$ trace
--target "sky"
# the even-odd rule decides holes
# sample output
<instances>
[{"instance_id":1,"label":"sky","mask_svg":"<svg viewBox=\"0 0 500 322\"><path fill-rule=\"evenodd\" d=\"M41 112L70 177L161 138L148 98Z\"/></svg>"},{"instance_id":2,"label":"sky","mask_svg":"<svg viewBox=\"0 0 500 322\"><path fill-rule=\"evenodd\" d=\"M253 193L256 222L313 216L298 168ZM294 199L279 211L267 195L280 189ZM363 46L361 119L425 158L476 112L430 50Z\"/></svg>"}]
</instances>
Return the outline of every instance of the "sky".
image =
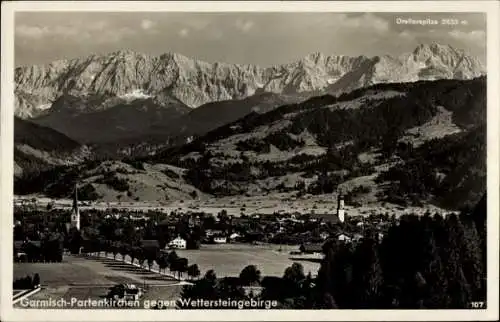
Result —
<instances>
[{"instance_id":1,"label":"sky","mask_svg":"<svg viewBox=\"0 0 500 322\"><path fill-rule=\"evenodd\" d=\"M124 49L155 55L171 52L206 61L259 65L263 67L295 61L313 52L321 52L327 55L373 56L386 54L396 56L413 50L418 44L436 42L463 49L485 62L486 28L485 15L480 13L313 13L287 12L207 12L201 13L189 12L16 12L15 17L15 66L49 63L54 60L83 57L93 54L103 54ZM433 19L440 22L436 25L402 24L401 18L419 20ZM441 23L441 19L458 19L459 25L448 25Z\"/></svg>"}]
</instances>

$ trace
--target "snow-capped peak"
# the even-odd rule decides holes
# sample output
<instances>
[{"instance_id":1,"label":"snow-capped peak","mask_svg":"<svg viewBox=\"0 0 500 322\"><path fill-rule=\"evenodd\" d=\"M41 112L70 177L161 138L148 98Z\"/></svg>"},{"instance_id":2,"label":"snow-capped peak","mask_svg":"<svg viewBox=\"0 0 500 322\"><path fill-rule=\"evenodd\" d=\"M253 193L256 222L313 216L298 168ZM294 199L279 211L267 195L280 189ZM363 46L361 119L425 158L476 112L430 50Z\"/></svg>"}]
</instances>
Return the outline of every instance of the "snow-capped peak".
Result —
<instances>
[{"instance_id":1,"label":"snow-capped peak","mask_svg":"<svg viewBox=\"0 0 500 322\"><path fill-rule=\"evenodd\" d=\"M126 94L120 95L119 96L119 97L128 101L131 101L137 99L145 99L153 97L152 95L149 95L145 93L144 92L142 89L134 89L133 91L125 93Z\"/></svg>"}]
</instances>

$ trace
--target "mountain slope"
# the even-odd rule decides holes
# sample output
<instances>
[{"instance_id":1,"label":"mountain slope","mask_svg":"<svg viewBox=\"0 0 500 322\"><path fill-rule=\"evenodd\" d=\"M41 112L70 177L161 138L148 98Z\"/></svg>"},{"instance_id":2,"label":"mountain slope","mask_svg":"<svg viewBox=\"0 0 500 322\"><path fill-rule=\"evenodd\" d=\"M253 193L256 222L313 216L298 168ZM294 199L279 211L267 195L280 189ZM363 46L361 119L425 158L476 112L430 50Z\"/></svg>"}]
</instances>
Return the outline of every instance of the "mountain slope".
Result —
<instances>
[{"instance_id":1,"label":"mountain slope","mask_svg":"<svg viewBox=\"0 0 500 322\"><path fill-rule=\"evenodd\" d=\"M120 51L105 55L94 55L83 59L61 60L45 65L17 67L15 71L16 115L25 118L34 117L51 108L51 104L60 96L66 94L81 96L92 94L120 97L138 95L155 97L161 106L164 99L172 97L191 107L197 107L205 103L227 100L240 99L262 92L291 94L298 93L342 92L382 82L405 82L427 79L449 78L468 79L481 75L485 70L480 61L460 50L448 46L436 44L418 46L413 52L394 58L387 56L369 58L364 56L353 57L341 56L326 56L319 53L311 54L296 62L265 68L252 65L241 65L218 63L209 63L188 58L182 55L170 53L155 57L128 51Z\"/></svg>"},{"instance_id":2,"label":"mountain slope","mask_svg":"<svg viewBox=\"0 0 500 322\"><path fill-rule=\"evenodd\" d=\"M117 98L102 98L94 96L78 97L67 94L60 97L53 103L50 113L45 113L32 121L55 129L81 142L88 143L98 143L114 141L125 137L146 136L151 127L157 124L170 123L191 110L180 102L174 99L170 99L161 106L154 98L135 98L126 100Z\"/></svg>"},{"instance_id":3,"label":"mountain slope","mask_svg":"<svg viewBox=\"0 0 500 322\"><path fill-rule=\"evenodd\" d=\"M71 165L85 160L91 153L88 148L58 132L50 128L44 127L22 119L15 117L14 128L14 150L15 174L20 175L25 172L38 171L57 165Z\"/></svg>"},{"instance_id":4,"label":"mountain slope","mask_svg":"<svg viewBox=\"0 0 500 322\"><path fill-rule=\"evenodd\" d=\"M368 184L372 201L386 201L403 203L422 202L435 202L450 208L459 207L458 203L471 202L484 190L485 163L476 154L484 153L486 112L485 77L468 81L446 80L399 84L380 84L335 97L329 95L313 98L302 103L283 106L264 114L252 113L237 121L214 130L186 145L168 149L146 160L150 162L170 163L188 169L186 180L203 191L217 195L260 195L276 191L318 194L333 193L338 188L347 189L349 193L364 189L363 184ZM416 173L407 186L396 186L390 182L403 180L398 177L402 173ZM422 184L433 189L410 191L420 180L431 180ZM454 158L451 151L460 156L451 166L438 158ZM436 174L432 180L418 173L415 168ZM420 135L417 129L427 129L432 126L434 131L426 135ZM463 198L458 200L449 197L460 191ZM465 93L457 100L455 92ZM425 164L424 160L435 160Z\"/></svg>"},{"instance_id":5,"label":"mountain slope","mask_svg":"<svg viewBox=\"0 0 500 322\"><path fill-rule=\"evenodd\" d=\"M209 196L192 186L183 179L184 169L162 164L148 164L140 162L124 161L93 161L70 166L61 166L43 171L35 176L25 176L16 178L14 186L14 194L41 194L54 198L71 198L72 188L77 182L79 186L79 199L84 200L100 200L109 202L124 201L132 202L153 201L160 203L175 200L196 200L205 199Z\"/></svg>"}]
</instances>

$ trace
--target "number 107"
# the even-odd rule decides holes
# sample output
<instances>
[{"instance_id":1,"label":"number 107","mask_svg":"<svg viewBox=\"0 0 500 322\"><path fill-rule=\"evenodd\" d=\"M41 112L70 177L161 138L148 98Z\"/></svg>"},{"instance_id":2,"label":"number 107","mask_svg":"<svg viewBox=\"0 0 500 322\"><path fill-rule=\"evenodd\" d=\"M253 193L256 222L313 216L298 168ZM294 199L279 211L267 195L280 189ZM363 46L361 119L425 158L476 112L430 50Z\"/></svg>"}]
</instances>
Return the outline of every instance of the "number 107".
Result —
<instances>
[{"instance_id":1,"label":"number 107","mask_svg":"<svg viewBox=\"0 0 500 322\"><path fill-rule=\"evenodd\" d=\"M476 301L478 302L472 302L470 303L471 307L471 308L476 309L481 309L485 307L485 302L481 301Z\"/></svg>"}]
</instances>

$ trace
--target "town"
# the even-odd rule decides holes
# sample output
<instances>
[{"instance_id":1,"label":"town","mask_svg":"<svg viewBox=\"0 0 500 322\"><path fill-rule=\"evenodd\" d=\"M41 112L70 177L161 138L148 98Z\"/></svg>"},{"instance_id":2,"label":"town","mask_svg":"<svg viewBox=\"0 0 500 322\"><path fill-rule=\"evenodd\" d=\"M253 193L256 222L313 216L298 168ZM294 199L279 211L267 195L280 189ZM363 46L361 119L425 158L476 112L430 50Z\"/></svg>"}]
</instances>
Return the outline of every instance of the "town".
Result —
<instances>
[{"instance_id":1,"label":"town","mask_svg":"<svg viewBox=\"0 0 500 322\"><path fill-rule=\"evenodd\" d=\"M19 288L28 288L32 280L30 276L24 277L23 263L52 263L56 265L81 256L125 262L179 281L188 280L217 271L218 276L228 279L237 278L250 262L267 276L279 278L287 269L300 262L300 270L312 277L317 275L323 256L323 245L330 240L346 244L356 244L368 233L381 240L385 231L396 218L383 215L364 217L351 217L346 213L343 197L339 193L336 214L313 214L309 215L280 213L231 216L224 210L214 214L192 211L166 213L159 211L135 211L115 209L100 210L96 209L79 210L78 190L75 185L73 196L73 207L70 211L48 205L42 209L34 203L24 203L15 207L14 216L14 260L20 270L14 283ZM122 289L120 298L127 298L127 292L142 295L143 290L135 291L136 285L128 283L114 285L107 292L116 298L117 288ZM41 286L39 272L33 272L36 276L36 285Z\"/></svg>"},{"instance_id":2,"label":"town","mask_svg":"<svg viewBox=\"0 0 500 322\"><path fill-rule=\"evenodd\" d=\"M14 218L14 237L16 248L16 259L32 261L42 253L42 244L58 239L60 253L70 248L70 236L78 234L80 242L78 248L72 252L91 252L98 244L108 249L121 250L125 244L131 247L154 247L158 251L203 249L210 245L234 244L260 246L268 244L283 249L292 249L290 255L303 255L320 254L323 243L328 239L335 239L346 243L357 242L368 232L381 239L391 223L396 220L395 216L390 217L385 214L362 217L349 217L345 211L343 197L339 194L337 214L289 214L285 213L242 215L237 217L230 215L224 210L215 214L193 211L165 213L158 211L125 211L117 209L79 211L78 206L77 191L75 187L74 204L71 214L65 209L52 209L36 210L25 207L16 208Z\"/></svg>"}]
</instances>

